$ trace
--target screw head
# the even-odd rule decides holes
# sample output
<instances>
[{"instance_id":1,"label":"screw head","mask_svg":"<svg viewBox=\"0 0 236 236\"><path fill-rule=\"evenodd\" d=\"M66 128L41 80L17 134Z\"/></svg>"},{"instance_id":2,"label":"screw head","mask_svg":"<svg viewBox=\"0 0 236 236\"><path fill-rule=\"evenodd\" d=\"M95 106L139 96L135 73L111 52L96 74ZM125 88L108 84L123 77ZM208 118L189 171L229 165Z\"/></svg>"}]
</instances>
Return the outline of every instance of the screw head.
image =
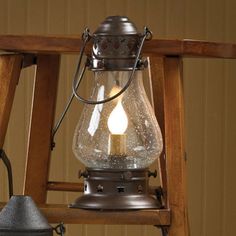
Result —
<instances>
[{"instance_id":1,"label":"screw head","mask_svg":"<svg viewBox=\"0 0 236 236\"><path fill-rule=\"evenodd\" d=\"M154 176L152 177L156 178L157 176L157 170L153 171L155 172L148 171L148 177Z\"/></svg>"},{"instance_id":2,"label":"screw head","mask_svg":"<svg viewBox=\"0 0 236 236\"><path fill-rule=\"evenodd\" d=\"M123 176L124 178L124 180L131 180L132 178L132 173L130 171L126 171L128 172L125 172Z\"/></svg>"},{"instance_id":3,"label":"screw head","mask_svg":"<svg viewBox=\"0 0 236 236\"><path fill-rule=\"evenodd\" d=\"M78 178L85 177L83 178L87 178L88 177L88 173L86 169L85 171L79 170L78 173Z\"/></svg>"}]
</instances>

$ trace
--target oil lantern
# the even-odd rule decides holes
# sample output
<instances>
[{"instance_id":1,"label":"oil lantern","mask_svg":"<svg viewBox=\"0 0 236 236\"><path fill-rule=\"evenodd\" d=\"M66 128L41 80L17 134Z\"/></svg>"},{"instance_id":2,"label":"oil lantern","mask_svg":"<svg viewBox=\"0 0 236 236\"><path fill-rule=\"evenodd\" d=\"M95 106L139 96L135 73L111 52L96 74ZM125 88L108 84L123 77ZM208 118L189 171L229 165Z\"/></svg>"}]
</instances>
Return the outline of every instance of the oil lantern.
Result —
<instances>
[{"instance_id":1,"label":"oil lantern","mask_svg":"<svg viewBox=\"0 0 236 236\"><path fill-rule=\"evenodd\" d=\"M148 185L150 172L148 168L159 156L163 148L162 135L153 110L150 104L144 89L143 82L143 72L147 65L147 60L141 56L142 47L146 40L150 40L151 36L151 32L145 27L143 32L139 32L134 24L127 17L117 16L111 16L106 18L92 35L87 30L84 34L84 43L82 51L83 53L86 44L90 39L92 42L92 50L91 54L87 56L85 67L92 71L93 77L93 86L90 98L86 99L80 96L77 91L83 76L85 69L82 70L80 77L76 76L73 85L74 96L79 100L85 103L84 108L74 134L73 145L73 151L75 155L87 168L81 174L84 178L84 194L69 206L71 207L89 209L118 210L158 208L160 206L157 200L149 194Z\"/></svg>"}]
</instances>

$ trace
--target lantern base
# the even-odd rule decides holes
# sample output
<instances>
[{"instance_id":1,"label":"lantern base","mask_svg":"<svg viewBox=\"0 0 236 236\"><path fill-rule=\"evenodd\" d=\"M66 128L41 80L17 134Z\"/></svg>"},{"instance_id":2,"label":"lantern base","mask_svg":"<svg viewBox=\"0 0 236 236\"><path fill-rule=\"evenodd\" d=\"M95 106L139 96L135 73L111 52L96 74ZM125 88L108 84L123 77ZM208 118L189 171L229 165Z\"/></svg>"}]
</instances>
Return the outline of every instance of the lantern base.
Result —
<instances>
[{"instance_id":1,"label":"lantern base","mask_svg":"<svg viewBox=\"0 0 236 236\"><path fill-rule=\"evenodd\" d=\"M84 193L81 197L77 198L75 202L69 205L69 207L74 208L90 209L105 210L121 210L144 209L153 209L160 208L161 206L160 202L156 199L154 195L150 195L148 191L148 184L149 180L148 173L148 169L129 169L125 170L113 169L86 169L84 176L85 177L84 184Z\"/></svg>"}]
</instances>

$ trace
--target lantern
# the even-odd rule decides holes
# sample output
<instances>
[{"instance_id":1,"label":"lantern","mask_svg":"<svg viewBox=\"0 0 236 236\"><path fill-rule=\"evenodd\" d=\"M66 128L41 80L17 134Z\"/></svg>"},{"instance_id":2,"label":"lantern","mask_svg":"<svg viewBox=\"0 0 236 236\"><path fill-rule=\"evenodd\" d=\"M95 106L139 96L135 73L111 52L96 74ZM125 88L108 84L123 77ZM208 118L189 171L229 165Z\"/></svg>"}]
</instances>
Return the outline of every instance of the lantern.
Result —
<instances>
[{"instance_id":1,"label":"lantern","mask_svg":"<svg viewBox=\"0 0 236 236\"><path fill-rule=\"evenodd\" d=\"M88 67L93 73L92 79L94 84L91 95L89 100L83 98L78 94L77 90L83 77L84 69L82 71L80 78L74 80L73 87L74 95L82 102L86 103L75 131L73 142L73 151L76 157L86 166L86 170L80 174L84 177L84 195L78 198L70 207L90 209L136 209L157 208L161 206L156 199L148 193L148 180L150 173L148 168L159 156L162 150L163 145L161 132L153 111L146 94L143 85L143 71L147 66L147 60L141 57L141 51L144 41L150 39L151 33L146 27L143 33L138 33L136 26L126 17L116 16L106 17L106 19L91 36L86 30L83 38L85 42L82 51L83 53L87 40L93 39L92 53L88 57L85 67Z\"/></svg>"},{"instance_id":2,"label":"lantern","mask_svg":"<svg viewBox=\"0 0 236 236\"><path fill-rule=\"evenodd\" d=\"M5 206L0 213L0 236L28 236L26 235L35 236L53 236L53 230L59 235L64 236L65 230L63 223L60 224L54 228L50 226L46 218L37 207L33 199L29 196L17 195L13 195Z\"/></svg>"},{"instance_id":3,"label":"lantern","mask_svg":"<svg viewBox=\"0 0 236 236\"><path fill-rule=\"evenodd\" d=\"M8 203L3 209L0 214L0 236L4 235L5 236L24 236L28 235L33 236L53 236L53 229L48 223L46 219L39 210L30 196L12 196Z\"/></svg>"}]
</instances>

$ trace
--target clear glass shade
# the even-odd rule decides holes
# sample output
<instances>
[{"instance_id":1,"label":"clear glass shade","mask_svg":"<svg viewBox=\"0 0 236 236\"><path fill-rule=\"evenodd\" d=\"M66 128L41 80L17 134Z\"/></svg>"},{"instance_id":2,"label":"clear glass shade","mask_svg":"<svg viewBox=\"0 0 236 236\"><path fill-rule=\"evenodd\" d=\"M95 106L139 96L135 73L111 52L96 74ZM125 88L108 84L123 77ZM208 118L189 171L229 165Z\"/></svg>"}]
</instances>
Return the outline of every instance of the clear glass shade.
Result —
<instances>
[{"instance_id":1,"label":"clear glass shade","mask_svg":"<svg viewBox=\"0 0 236 236\"><path fill-rule=\"evenodd\" d=\"M161 132L153 111L146 94L143 86L142 75L142 71L136 71L133 79L128 89L120 96L114 100L104 104L92 105L85 105L84 109L75 131L73 142L73 151L76 156L86 167L93 168L126 169L146 168L158 158L162 150L163 145ZM115 94L125 85L131 72L127 71L103 71L101 72L94 72L94 87L90 99L98 101Z\"/></svg>"}]
</instances>

